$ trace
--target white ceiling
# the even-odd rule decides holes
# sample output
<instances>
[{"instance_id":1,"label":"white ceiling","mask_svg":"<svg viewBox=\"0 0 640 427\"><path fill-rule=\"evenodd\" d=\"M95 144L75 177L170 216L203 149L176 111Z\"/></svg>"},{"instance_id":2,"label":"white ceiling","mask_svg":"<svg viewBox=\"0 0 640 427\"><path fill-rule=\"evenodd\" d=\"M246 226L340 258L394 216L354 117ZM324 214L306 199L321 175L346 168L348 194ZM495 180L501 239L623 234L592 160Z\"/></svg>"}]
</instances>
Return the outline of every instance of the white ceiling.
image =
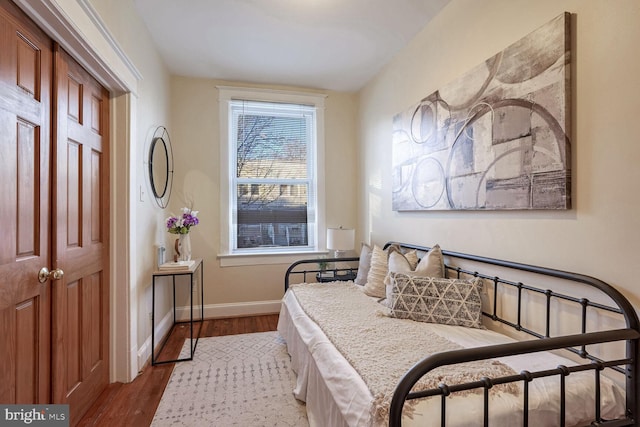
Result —
<instances>
[{"instance_id":1,"label":"white ceiling","mask_svg":"<svg viewBox=\"0 0 640 427\"><path fill-rule=\"evenodd\" d=\"M258 83L296 86L341 91L356 91L366 83L451 0L134 0L135 5L151 34L171 73L179 75Z\"/></svg>"}]
</instances>

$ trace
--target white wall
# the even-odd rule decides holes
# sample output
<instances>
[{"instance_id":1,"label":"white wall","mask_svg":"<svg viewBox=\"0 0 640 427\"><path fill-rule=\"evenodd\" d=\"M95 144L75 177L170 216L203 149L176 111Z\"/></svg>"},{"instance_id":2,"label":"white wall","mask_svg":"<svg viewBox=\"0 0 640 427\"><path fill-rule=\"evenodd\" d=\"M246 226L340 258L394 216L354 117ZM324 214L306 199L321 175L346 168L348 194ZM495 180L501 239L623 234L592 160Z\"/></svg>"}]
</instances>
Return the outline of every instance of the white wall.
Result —
<instances>
[{"instance_id":1,"label":"white wall","mask_svg":"<svg viewBox=\"0 0 640 427\"><path fill-rule=\"evenodd\" d=\"M217 257L219 248L219 151L218 106L216 84L243 85L235 82L225 82L170 76L131 0L89 0L108 30L142 76L128 106L133 110L126 118L131 121L115 126L129 126L131 131L130 164L117 164L115 168L123 173L131 172L129 194L115 195L131 202L130 217L131 240L129 249L128 270L130 283L116 285L120 290L116 299L126 295L130 302L129 328L117 329L118 342L127 334L131 342L128 360L137 359L139 369L150 355L151 274L156 264L155 245L164 244L169 250L175 237L167 233L164 226L166 216L192 201L200 212L201 223L192 233L194 256L204 258L204 286L206 315L228 315L279 310L278 302L283 295L283 277L288 264L220 268ZM326 223L330 226L342 225L355 227L357 218L357 170L351 166L356 162L356 118L357 98L355 94L330 92L326 101L325 119L326 127L326 170L320 172L325 174L327 194L332 194L326 206ZM162 210L152 200L146 170L149 144L155 128L161 125L167 127L173 145L174 157L174 186L169 208ZM156 305L157 325L169 307L165 295L161 295L161 301ZM101 41L91 36L89 42ZM112 300L115 305L126 301Z\"/></svg>"},{"instance_id":2,"label":"white wall","mask_svg":"<svg viewBox=\"0 0 640 427\"><path fill-rule=\"evenodd\" d=\"M438 243L445 249L507 259L582 273L597 277L619 288L636 306L640 308L640 290L634 269L640 253L639 191L640 171L636 164L640 156L636 126L640 102L640 57L637 53L640 40L640 3L636 0L537 0L453 0L436 18L361 91L359 100L360 208L360 232L376 243L395 240L427 245ZM495 211L491 212L433 211L398 213L391 210L391 119L421 99L565 11L572 13L572 93L573 209L566 211Z\"/></svg>"},{"instance_id":3,"label":"white wall","mask_svg":"<svg viewBox=\"0 0 640 427\"><path fill-rule=\"evenodd\" d=\"M220 138L218 96L217 85L234 86L249 86L243 83L173 76L171 80L172 118L175 170L174 193L169 207L174 213L193 200L195 210L199 211L200 224L191 233L193 256L204 259L205 307L205 316L279 311L279 302L284 292L283 282L287 264L221 267L218 257L220 246ZM357 170L351 166L356 164L357 129L356 120L357 95L349 93L328 92L325 104L325 170L318 173L325 178L327 204L326 209L326 226L357 226ZM298 91L317 92L312 90L296 88L270 87L276 89L289 89Z\"/></svg>"},{"instance_id":4,"label":"white wall","mask_svg":"<svg viewBox=\"0 0 640 427\"><path fill-rule=\"evenodd\" d=\"M630 267L634 266L640 252L637 184L640 174L634 163L640 156L634 124L640 107L640 59L636 53L640 34L640 3L635 0L536 0L454 0L358 94L328 93L326 113L326 225L358 226L357 238L381 243L391 239L424 244L440 243L444 248L559 268L594 275L620 288L639 307L640 291ZM573 192L573 209L565 212L430 212L400 213L391 211L391 117L566 10L573 13ZM143 77L138 83L133 102L131 165L116 165L132 171L130 190L132 197L130 280L136 351L148 350L151 272L155 263L154 245L172 238L164 229L164 217L183 206L189 194L201 213L202 223L192 236L194 255L205 258L205 304L215 306L278 300L282 295L282 280L286 265L220 268L217 254L219 247L218 107L215 85L236 83L169 76L130 0L90 0ZM145 173L145 156L151 134L157 125L168 126L176 154L174 192L169 211L156 208L150 198ZM140 201L140 187L145 193Z\"/></svg>"},{"instance_id":5,"label":"white wall","mask_svg":"<svg viewBox=\"0 0 640 427\"><path fill-rule=\"evenodd\" d=\"M135 328L136 334L134 351L139 353L139 369L150 355L151 321L149 315L151 311L151 273L156 267L155 245L164 244L168 236L163 227L164 218L169 214L157 206L154 202L148 182L147 163L149 144L157 126L165 126L171 136L170 97L170 76L168 70L156 50L149 34L130 0L90 0L92 4L120 46L142 75L135 94L130 157L131 165L119 165L118 169L123 172L128 166L132 172L130 187L132 198L130 225L132 232L132 239L130 249L130 272L131 320ZM156 306L160 319L169 307L162 299ZM118 233L117 227L111 233Z\"/></svg>"}]
</instances>

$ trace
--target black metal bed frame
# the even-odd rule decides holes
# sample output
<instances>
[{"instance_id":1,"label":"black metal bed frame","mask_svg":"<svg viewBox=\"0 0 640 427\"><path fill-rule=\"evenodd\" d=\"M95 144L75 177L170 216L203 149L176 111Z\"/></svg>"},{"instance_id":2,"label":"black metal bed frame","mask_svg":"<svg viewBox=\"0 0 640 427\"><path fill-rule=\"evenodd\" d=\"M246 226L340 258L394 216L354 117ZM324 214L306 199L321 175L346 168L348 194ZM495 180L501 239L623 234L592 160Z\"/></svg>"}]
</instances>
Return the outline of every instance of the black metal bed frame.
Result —
<instances>
[{"instance_id":1,"label":"black metal bed frame","mask_svg":"<svg viewBox=\"0 0 640 427\"><path fill-rule=\"evenodd\" d=\"M308 276L311 275L314 282L316 279L316 274L324 272L332 272L337 275L341 273L352 272L357 271L357 267L342 267L327 269L318 267L313 269L297 270L300 265L310 264L331 263L346 263L359 261L359 257L347 257L343 258L329 258L307 259L300 260L293 263L289 266L285 274L284 287L285 292L287 291L290 285L290 276L295 275L302 275L302 282L308 282Z\"/></svg>"},{"instance_id":2,"label":"black metal bed frame","mask_svg":"<svg viewBox=\"0 0 640 427\"><path fill-rule=\"evenodd\" d=\"M529 383L537 378L557 375L560 379L560 419L557 424L565 427L565 378L572 372L593 370L595 381L595 418L591 426L632 426L638 424L640 403L639 383L640 355L640 322L632 305L622 294L610 285L594 277L548 268L443 250L443 255L448 259L457 259L562 279L597 289L610 298L615 307L573 296L478 272L468 270L445 263L445 268L459 277L466 275L480 278L493 283L493 307L490 313L483 312L484 316L509 327L539 339L505 344L455 350L434 354L415 364L402 378L395 389L390 408L389 425L393 427L401 426L402 411L405 401L433 396L441 396L441 425L445 426L447 397L452 393L466 390L484 389L484 425L489 427L489 390L494 386L507 383L522 382L524 391L523 426L528 427L528 401ZM519 374L497 378L483 378L478 381L452 385L441 384L438 388L414 392L410 390L427 372L440 366L550 350L568 350L589 362L569 367L565 366L538 372L523 371ZM614 420L602 420L600 406L600 376L603 369L610 369L625 375L626 401L626 413L623 418ZM575 303L581 306L581 334L551 336L551 302L555 299ZM545 334L541 334L524 326L521 321L523 291L541 294L546 300ZM623 315L626 328L587 332L587 320L588 308ZM321 268L300 271L301 265L322 262L356 262L358 257L347 258L309 259L298 261L290 265L285 275L285 292L290 284L290 275L303 275L302 280L306 282L308 274L319 273ZM589 353L587 345L626 341L625 358L613 360L604 360ZM517 319L514 323L498 315L499 295L505 289L514 289L517 293ZM430 248L411 244L388 242L385 248L393 244L426 253ZM354 269L350 267L333 269L337 273Z\"/></svg>"}]
</instances>

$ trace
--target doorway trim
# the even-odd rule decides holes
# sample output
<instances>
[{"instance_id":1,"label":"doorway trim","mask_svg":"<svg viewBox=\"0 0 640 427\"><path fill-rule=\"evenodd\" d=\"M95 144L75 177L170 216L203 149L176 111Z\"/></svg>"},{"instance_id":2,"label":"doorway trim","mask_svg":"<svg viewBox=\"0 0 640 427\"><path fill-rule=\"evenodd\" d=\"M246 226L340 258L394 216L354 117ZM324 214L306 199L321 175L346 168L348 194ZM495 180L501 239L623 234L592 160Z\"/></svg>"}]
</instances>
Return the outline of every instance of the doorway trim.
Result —
<instances>
[{"instance_id":1,"label":"doorway trim","mask_svg":"<svg viewBox=\"0 0 640 427\"><path fill-rule=\"evenodd\" d=\"M35 23L70 54L110 92L110 111L111 115L110 134L110 229L115 231L117 223L118 233L110 233L110 333L110 381L130 382L138 375L137 344L137 321L131 308L137 307L137 297L131 288L131 253L132 231L130 225L133 204L131 186L131 175L132 137L136 119L136 96L138 83L142 76L110 34L103 22L88 0L13 0Z\"/></svg>"}]
</instances>

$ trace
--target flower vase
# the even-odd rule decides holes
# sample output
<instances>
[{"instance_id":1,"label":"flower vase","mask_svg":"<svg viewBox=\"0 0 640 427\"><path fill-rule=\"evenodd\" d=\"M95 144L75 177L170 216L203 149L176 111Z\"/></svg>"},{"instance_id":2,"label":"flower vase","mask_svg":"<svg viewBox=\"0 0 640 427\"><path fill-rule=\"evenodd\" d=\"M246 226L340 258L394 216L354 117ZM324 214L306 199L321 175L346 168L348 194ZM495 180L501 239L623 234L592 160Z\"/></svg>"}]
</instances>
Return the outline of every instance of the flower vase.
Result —
<instances>
[{"instance_id":1,"label":"flower vase","mask_svg":"<svg viewBox=\"0 0 640 427\"><path fill-rule=\"evenodd\" d=\"M178 261L191 261L191 242L189 234L179 234L177 241L177 249Z\"/></svg>"}]
</instances>

